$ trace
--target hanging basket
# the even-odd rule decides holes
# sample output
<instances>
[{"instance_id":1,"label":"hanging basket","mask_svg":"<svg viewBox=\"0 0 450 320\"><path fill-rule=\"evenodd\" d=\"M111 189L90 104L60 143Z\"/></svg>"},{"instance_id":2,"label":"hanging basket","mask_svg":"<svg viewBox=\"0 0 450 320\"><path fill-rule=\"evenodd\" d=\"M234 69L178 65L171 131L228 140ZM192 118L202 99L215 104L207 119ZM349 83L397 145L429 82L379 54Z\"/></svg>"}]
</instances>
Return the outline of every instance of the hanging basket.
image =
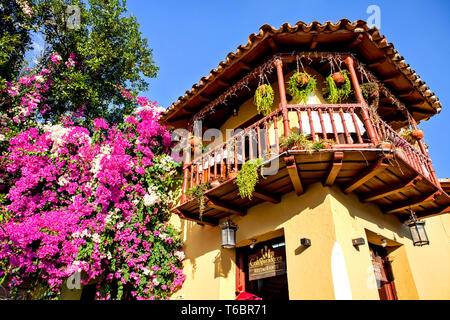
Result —
<instances>
[{"instance_id":1,"label":"hanging basket","mask_svg":"<svg viewBox=\"0 0 450 320\"><path fill-rule=\"evenodd\" d=\"M332 76L333 79L337 86L341 86L345 83L346 79L344 75L340 70L339 72L335 72Z\"/></svg>"},{"instance_id":2,"label":"hanging basket","mask_svg":"<svg viewBox=\"0 0 450 320\"><path fill-rule=\"evenodd\" d=\"M415 130L412 130L411 134L412 138L414 138L416 140L422 139L424 137L423 130L419 129Z\"/></svg>"},{"instance_id":3,"label":"hanging basket","mask_svg":"<svg viewBox=\"0 0 450 320\"><path fill-rule=\"evenodd\" d=\"M291 95L296 99L298 103L306 103L310 95L314 93L316 86L316 81L314 77L304 72L295 72L290 78L288 82L288 90Z\"/></svg>"},{"instance_id":4,"label":"hanging basket","mask_svg":"<svg viewBox=\"0 0 450 320\"><path fill-rule=\"evenodd\" d=\"M298 87L301 88L306 87L309 82L309 76L307 74L303 73L298 73L297 75L297 79Z\"/></svg>"},{"instance_id":5,"label":"hanging basket","mask_svg":"<svg viewBox=\"0 0 450 320\"><path fill-rule=\"evenodd\" d=\"M272 108L271 110L274 100L274 92L271 86L266 84L263 84L257 87L254 98L254 102L257 107L257 112L266 116L271 113Z\"/></svg>"},{"instance_id":6,"label":"hanging basket","mask_svg":"<svg viewBox=\"0 0 450 320\"><path fill-rule=\"evenodd\" d=\"M191 139L190 144L191 142L191 146L195 146L201 144L201 140L202 141L200 137L194 136L192 136Z\"/></svg>"}]
</instances>

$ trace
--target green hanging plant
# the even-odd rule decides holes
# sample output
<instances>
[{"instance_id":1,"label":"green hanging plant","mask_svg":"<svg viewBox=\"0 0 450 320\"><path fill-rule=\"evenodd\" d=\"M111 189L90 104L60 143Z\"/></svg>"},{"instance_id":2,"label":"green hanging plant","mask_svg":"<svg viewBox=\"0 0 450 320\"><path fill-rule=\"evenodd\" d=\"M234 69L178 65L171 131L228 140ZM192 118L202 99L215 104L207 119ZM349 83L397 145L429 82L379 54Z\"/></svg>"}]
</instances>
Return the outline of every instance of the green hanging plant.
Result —
<instances>
[{"instance_id":1,"label":"green hanging plant","mask_svg":"<svg viewBox=\"0 0 450 320\"><path fill-rule=\"evenodd\" d=\"M295 147L300 150L305 150L312 151L313 149L313 143L310 139L312 135L307 135L302 132L299 133L292 131L289 137L283 137L285 136L280 137L280 147L285 150L287 150L291 149Z\"/></svg>"},{"instance_id":2,"label":"green hanging plant","mask_svg":"<svg viewBox=\"0 0 450 320\"><path fill-rule=\"evenodd\" d=\"M196 198L199 204L199 214L200 220L202 219L205 208L205 200L204 196L206 191L210 189L211 187L209 183L203 183L191 188L186 191L186 195L191 196Z\"/></svg>"},{"instance_id":3,"label":"green hanging plant","mask_svg":"<svg viewBox=\"0 0 450 320\"><path fill-rule=\"evenodd\" d=\"M254 98L254 102L257 107L257 110L259 114L264 114L262 115L266 116L270 113L272 109L271 108L273 104L274 100L274 92L271 86L267 84L263 84L257 87Z\"/></svg>"},{"instance_id":4,"label":"green hanging plant","mask_svg":"<svg viewBox=\"0 0 450 320\"><path fill-rule=\"evenodd\" d=\"M331 74L326 78L326 83L325 94L327 94L327 98L329 102L334 104L340 102L348 97L352 92L351 83L347 73L349 73L346 69L338 72ZM339 87L336 83L336 77L342 77L343 84Z\"/></svg>"},{"instance_id":5,"label":"green hanging plant","mask_svg":"<svg viewBox=\"0 0 450 320\"><path fill-rule=\"evenodd\" d=\"M236 182L238 186L241 198L247 197L251 200L256 185L259 180L258 169L263 165L264 159L260 158L249 160L242 165L241 170L236 178Z\"/></svg>"},{"instance_id":6,"label":"green hanging plant","mask_svg":"<svg viewBox=\"0 0 450 320\"><path fill-rule=\"evenodd\" d=\"M360 85L360 88L366 102L369 104L375 99L377 99L379 95L378 90L378 85L374 82L368 82Z\"/></svg>"},{"instance_id":7,"label":"green hanging plant","mask_svg":"<svg viewBox=\"0 0 450 320\"><path fill-rule=\"evenodd\" d=\"M315 78L307 73L301 72L295 72L290 78L288 82L288 90L291 95L301 104L305 104L307 102L308 98L315 90L316 86L316 82Z\"/></svg>"}]
</instances>

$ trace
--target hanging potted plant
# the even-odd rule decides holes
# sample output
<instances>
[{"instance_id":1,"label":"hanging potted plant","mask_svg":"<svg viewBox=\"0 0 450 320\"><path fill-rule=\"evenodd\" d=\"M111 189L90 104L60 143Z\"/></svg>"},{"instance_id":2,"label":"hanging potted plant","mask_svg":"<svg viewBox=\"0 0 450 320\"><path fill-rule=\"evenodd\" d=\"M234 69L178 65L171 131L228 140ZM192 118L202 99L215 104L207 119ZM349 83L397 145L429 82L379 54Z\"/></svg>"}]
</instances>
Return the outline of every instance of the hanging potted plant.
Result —
<instances>
[{"instance_id":1,"label":"hanging potted plant","mask_svg":"<svg viewBox=\"0 0 450 320\"><path fill-rule=\"evenodd\" d=\"M360 88L364 98L367 103L370 104L376 99L378 99L379 93L378 89L378 85L374 82L368 82L360 85Z\"/></svg>"},{"instance_id":2,"label":"hanging potted plant","mask_svg":"<svg viewBox=\"0 0 450 320\"><path fill-rule=\"evenodd\" d=\"M236 185L237 183L239 189L239 193L242 198L248 197L248 199L251 199L256 185L259 180L259 172L258 174L259 169L263 164L264 160L260 158L248 160L242 166L241 170L237 176L236 181Z\"/></svg>"},{"instance_id":3,"label":"hanging potted plant","mask_svg":"<svg viewBox=\"0 0 450 320\"><path fill-rule=\"evenodd\" d=\"M412 130L411 132L411 136L416 140L422 139L424 137L423 130L419 129L415 130Z\"/></svg>"},{"instance_id":4,"label":"hanging potted plant","mask_svg":"<svg viewBox=\"0 0 450 320\"><path fill-rule=\"evenodd\" d=\"M348 70L343 70L338 72L341 75L334 75L337 73L330 74L326 79L326 84L325 93L329 102L334 104L340 102L348 97L352 92L351 84L350 80L348 76ZM341 83L342 78L346 80ZM337 82L334 80L335 78L340 82Z\"/></svg>"},{"instance_id":5,"label":"hanging potted plant","mask_svg":"<svg viewBox=\"0 0 450 320\"><path fill-rule=\"evenodd\" d=\"M288 82L288 90L291 95L296 99L298 103L303 104L307 102L308 98L315 90L316 86L316 82L315 78L307 73L303 72L295 72L290 78Z\"/></svg>"},{"instance_id":6,"label":"hanging potted plant","mask_svg":"<svg viewBox=\"0 0 450 320\"><path fill-rule=\"evenodd\" d=\"M271 113L272 108L271 110L274 100L274 92L271 86L267 84L260 84L256 90L254 98L254 102L257 107L257 110L259 114L264 114L262 115L266 116Z\"/></svg>"},{"instance_id":7,"label":"hanging potted plant","mask_svg":"<svg viewBox=\"0 0 450 320\"><path fill-rule=\"evenodd\" d=\"M202 183L186 191L186 195L196 198L198 202L199 206L199 216L201 220L205 209L205 197L204 199L205 192L211 188L211 185L208 183Z\"/></svg>"},{"instance_id":8,"label":"hanging potted plant","mask_svg":"<svg viewBox=\"0 0 450 320\"><path fill-rule=\"evenodd\" d=\"M377 148L383 149L387 149L392 150L394 147L392 142L390 141L381 141L377 144Z\"/></svg>"},{"instance_id":9,"label":"hanging potted plant","mask_svg":"<svg viewBox=\"0 0 450 320\"><path fill-rule=\"evenodd\" d=\"M345 83L346 79L343 73L339 71L332 74L332 78L338 87L340 87Z\"/></svg>"},{"instance_id":10,"label":"hanging potted plant","mask_svg":"<svg viewBox=\"0 0 450 320\"><path fill-rule=\"evenodd\" d=\"M201 144L202 142L202 141L201 137L195 136L191 136L191 142L190 140L191 146L195 146Z\"/></svg>"}]
</instances>

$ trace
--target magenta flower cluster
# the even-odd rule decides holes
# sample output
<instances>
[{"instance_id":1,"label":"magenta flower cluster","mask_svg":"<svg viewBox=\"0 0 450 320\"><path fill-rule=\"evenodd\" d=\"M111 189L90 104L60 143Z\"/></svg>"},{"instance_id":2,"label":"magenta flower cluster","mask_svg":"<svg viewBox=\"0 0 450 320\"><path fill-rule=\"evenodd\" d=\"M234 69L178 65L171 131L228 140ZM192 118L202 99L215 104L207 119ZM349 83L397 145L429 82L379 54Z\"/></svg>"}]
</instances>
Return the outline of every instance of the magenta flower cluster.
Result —
<instances>
[{"instance_id":1,"label":"magenta flower cluster","mask_svg":"<svg viewBox=\"0 0 450 320\"><path fill-rule=\"evenodd\" d=\"M171 207L177 194L175 186L179 185L178 165L168 155L171 145L171 133L158 122L159 113L154 104L143 98L138 98L144 108L126 118L123 124L109 125L104 119L95 119L93 123L95 131L91 133L86 128L73 126L71 121L60 124L28 127L10 139L7 152L0 157L0 178L9 182L5 200L0 201L0 213L4 212L4 219L0 224L0 283L4 278L12 292L16 292L27 283L32 283L40 297L57 298L68 277L81 272L82 285L95 281L97 288L96 299L166 299L183 284L185 276L182 271L183 255L178 231L168 223ZM19 80L20 89L8 83L9 97L24 96L22 89L38 92L50 84L45 78L47 72L41 71L44 81L28 76ZM31 94L24 103L25 110L19 119L23 120L33 112L33 99L39 99L39 94ZM59 55L53 55L50 60L56 65L62 62ZM70 65L75 63L75 57L71 57Z\"/></svg>"}]
</instances>

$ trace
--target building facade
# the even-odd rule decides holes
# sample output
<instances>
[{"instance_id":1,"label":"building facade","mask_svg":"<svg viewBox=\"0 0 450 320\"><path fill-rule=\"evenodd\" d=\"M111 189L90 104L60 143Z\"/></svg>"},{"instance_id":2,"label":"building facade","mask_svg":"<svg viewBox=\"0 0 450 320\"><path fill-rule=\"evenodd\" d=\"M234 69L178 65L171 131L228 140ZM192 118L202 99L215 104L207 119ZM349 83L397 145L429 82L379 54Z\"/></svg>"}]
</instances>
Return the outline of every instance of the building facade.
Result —
<instances>
[{"instance_id":1,"label":"building facade","mask_svg":"<svg viewBox=\"0 0 450 320\"><path fill-rule=\"evenodd\" d=\"M441 109L439 101L426 85L378 30L368 27L364 21L350 22L344 19L337 23L285 24L278 29L264 24L258 34L250 35L248 43L239 47L164 113L162 119L171 129L183 129L187 136L184 157L184 183L180 202L173 210L172 222L182 230L186 257L183 267L187 277L182 289L174 294L174 299L235 299L240 292L247 292L266 300L291 299L450 299L450 198L438 180L417 124L439 113ZM273 103L261 114L255 105L255 93L263 83L273 89ZM315 87L304 96L297 95L291 83L300 73L315 79ZM250 178L239 173L247 169L247 163L257 164L258 179L250 194L242 195L242 184L246 185ZM352 93L333 99L329 77L337 72L347 76L342 87L336 86L339 94L351 85ZM410 223L413 217L425 223L425 242L419 243L412 233ZM237 227L232 245L224 245L223 235L235 229L223 227L228 221ZM293 138L308 138L308 143Z\"/></svg>"}]
</instances>

